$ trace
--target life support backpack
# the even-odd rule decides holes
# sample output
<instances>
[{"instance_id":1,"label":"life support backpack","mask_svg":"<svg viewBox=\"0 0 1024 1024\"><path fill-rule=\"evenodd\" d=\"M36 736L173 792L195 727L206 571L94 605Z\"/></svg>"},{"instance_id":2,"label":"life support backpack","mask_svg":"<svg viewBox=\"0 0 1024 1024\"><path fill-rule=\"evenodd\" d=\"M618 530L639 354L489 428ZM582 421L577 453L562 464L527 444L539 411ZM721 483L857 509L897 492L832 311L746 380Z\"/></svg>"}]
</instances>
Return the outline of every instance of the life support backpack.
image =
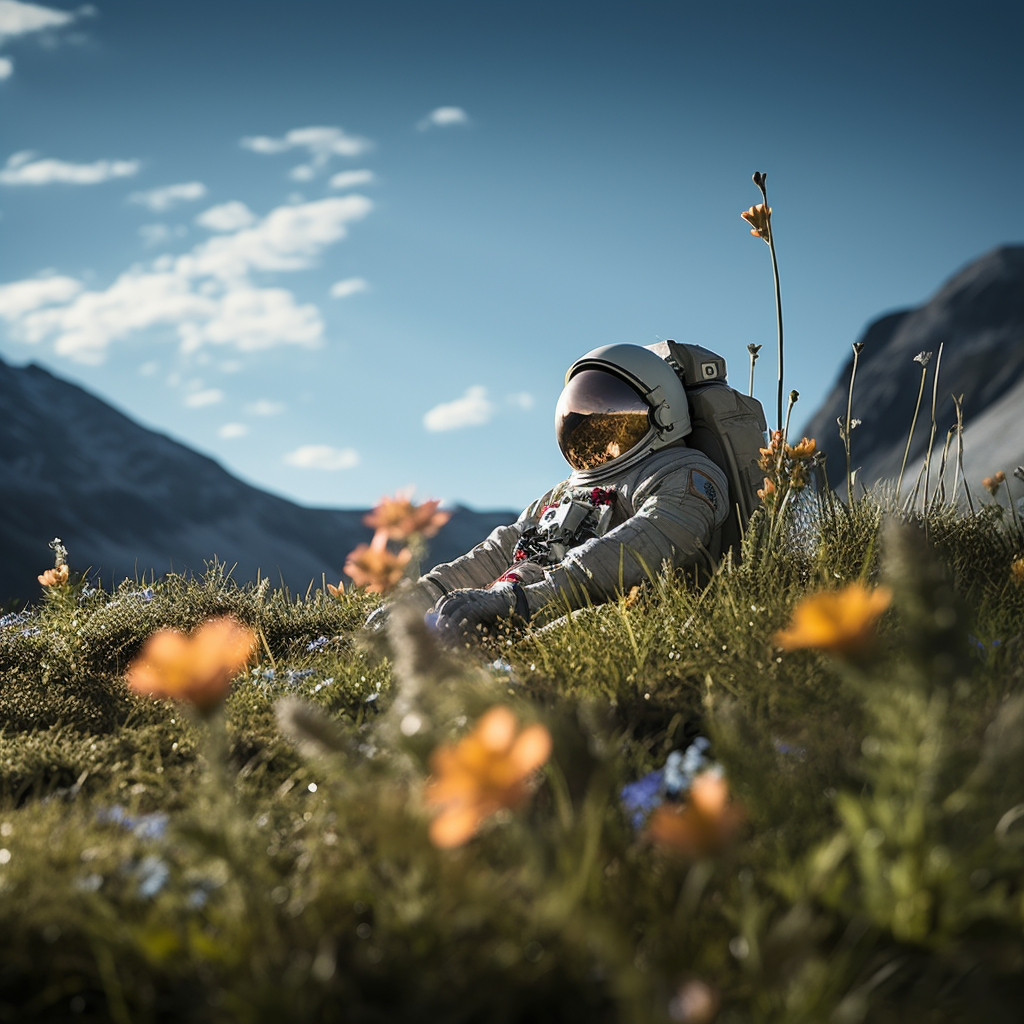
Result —
<instances>
[{"instance_id":1,"label":"life support backpack","mask_svg":"<svg viewBox=\"0 0 1024 1024\"><path fill-rule=\"evenodd\" d=\"M742 536L752 512L761 504L756 492L763 487L763 472L759 467L760 449L766 446L767 421L760 402L732 388L727 382L727 368L724 358L700 346L667 340L647 347L670 364L683 384L689 401L692 431L685 439L687 446L703 453L722 469L728 480L731 510L722 528L720 550L711 552L716 559L732 548L734 560L739 558Z\"/></svg>"}]
</instances>

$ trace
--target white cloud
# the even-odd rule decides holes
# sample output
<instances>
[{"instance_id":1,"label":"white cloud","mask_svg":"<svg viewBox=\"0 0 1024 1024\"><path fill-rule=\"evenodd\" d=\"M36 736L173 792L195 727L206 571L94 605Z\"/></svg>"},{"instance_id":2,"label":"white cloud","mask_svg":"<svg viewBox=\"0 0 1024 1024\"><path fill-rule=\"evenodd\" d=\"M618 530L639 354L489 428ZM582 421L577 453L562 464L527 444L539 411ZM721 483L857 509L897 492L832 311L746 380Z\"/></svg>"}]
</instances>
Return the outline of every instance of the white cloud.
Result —
<instances>
[{"instance_id":1,"label":"white cloud","mask_svg":"<svg viewBox=\"0 0 1024 1024\"><path fill-rule=\"evenodd\" d=\"M192 392L184 397L184 404L191 408L198 408L220 403L225 397L222 390L214 388Z\"/></svg>"},{"instance_id":2,"label":"white cloud","mask_svg":"<svg viewBox=\"0 0 1024 1024\"><path fill-rule=\"evenodd\" d=\"M198 215L195 219L197 224L210 230L220 232L230 232L249 227L257 220L256 216L242 201L229 201L229 202L212 207Z\"/></svg>"},{"instance_id":3,"label":"white cloud","mask_svg":"<svg viewBox=\"0 0 1024 1024\"><path fill-rule=\"evenodd\" d=\"M291 175L294 180L308 181L334 156L353 157L363 154L372 148L372 143L364 138L347 134L342 128L333 126L312 126L288 131L283 137L277 138L265 136L247 137L241 140L242 147L261 154L279 154L295 149L306 150L310 163L293 169Z\"/></svg>"},{"instance_id":4,"label":"white cloud","mask_svg":"<svg viewBox=\"0 0 1024 1024\"><path fill-rule=\"evenodd\" d=\"M524 392L519 392L507 396L507 401L511 404L516 406L523 411L528 411L534 407L534 399L531 394Z\"/></svg>"},{"instance_id":5,"label":"white cloud","mask_svg":"<svg viewBox=\"0 0 1024 1024\"><path fill-rule=\"evenodd\" d=\"M148 361L141 365L138 370L139 374L145 376L153 376L160 370L160 364L156 361Z\"/></svg>"},{"instance_id":6,"label":"white cloud","mask_svg":"<svg viewBox=\"0 0 1024 1024\"><path fill-rule=\"evenodd\" d=\"M223 439L234 439L244 437L249 433L249 429L247 425L240 423L226 423L221 426L218 431L218 436Z\"/></svg>"},{"instance_id":7,"label":"white cloud","mask_svg":"<svg viewBox=\"0 0 1024 1024\"><path fill-rule=\"evenodd\" d=\"M184 352L194 352L206 344L229 344L242 351L264 350L283 344L296 344L315 348L321 341L324 325L318 309L313 304L296 305L294 294L284 289L237 286L229 289L220 299L215 313L202 323L185 323L179 328Z\"/></svg>"},{"instance_id":8,"label":"white cloud","mask_svg":"<svg viewBox=\"0 0 1024 1024\"><path fill-rule=\"evenodd\" d=\"M49 336L55 336L55 349L57 353L84 363L98 363L102 361L111 342L125 337L135 331L197 319L208 319L216 314L218 305L213 298L195 294L188 280L175 273L131 270L123 274L106 290L80 292L65 306L30 312L18 321L13 333L20 340L32 344L37 343Z\"/></svg>"},{"instance_id":9,"label":"white cloud","mask_svg":"<svg viewBox=\"0 0 1024 1024\"><path fill-rule=\"evenodd\" d=\"M489 421L494 412L494 405L488 400L485 386L470 386L462 398L437 405L424 415L423 422L427 430L437 432L484 424Z\"/></svg>"},{"instance_id":10,"label":"white cloud","mask_svg":"<svg viewBox=\"0 0 1024 1024\"><path fill-rule=\"evenodd\" d=\"M323 249L345 237L348 223L367 215L373 204L363 197L350 195L294 206L280 206L249 228L207 239L182 256L161 255L148 266L131 267L104 290L86 291L72 278L45 278L0 285L0 313L12 321L10 336L31 345L52 337L56 353L84 363L102 363L111 344L139 331L162 328L175 331L185 352L195 352L205 345L231 346L242 352L293 344L314 347L322 342L324 324L319 309L313 304L299 304L291 290L255 286L248 275L256 271L300 270L313 265Z\"/></svg>"},{"instance_id":11,"label":"white cloud","mask_svg":"<svg viewBox=\"0 0 1024 1024\"><path fill-rule=\"evenodd\" d=\"M14 67L13 61L9 58L5 57L0 57L0 81L5 80L13 75Z\"/></svg>"},{"instance_id":12,"label":"white cloud","mask_svg":"<svg viewBox=\"0 0 1024 1024\"><path fill-rule=\"evenodd\" d=\"M83 289L81 282L67 276L55 276L43 278L23 280L0 286L0 316L9 321L17 320L34 311L49 305L68 302Z\"/></svg>"},{"instance_id":13,"label":"white cloud","mask_svg":"<svg viewBox=\"0 0 1024 1024\"><path fill-rule=\"evenodd\" d=\"M453 106L443 106L435 109L418 122L417 128L421 131L425 131L433 127L446 127L456 125L469 125L469 116L462 108Z\"/></svg>"},{"instance_id":14,"label":"white cloud","mask_svg":"<svg viewBox=\"0 0 1024 1024\"><path fill-rule=\"evenodd\" d=\"M3 170L0 170L0 184L11 185L43 185L56 183L84 185L96 184L116 178L132 176L137 173L141 165L140 160L101 160L88 164L77 164L54 159L35 159L36 155L28 150L11 156Z\"/></svg>"},{"instance_id":15,"label":"white cloud","mask_svg":"<svg viewBox=\"0 0 1024 1024\"><path fill-rule=\"evenodd\" d=\"M368 169L359 169L339 172L331 177L329 181L330 187L336 189L346 189L372 183L375 179L374 173Z\"/></svg>"},{"instance_id":16,"label":"white cloud","mask_svg":"<svg viewBox=\"0 0 1024 1024\"><path fill-rule=\"evenodd\" d=\"M154 247L175 238L182 237L187 234L187 228L183 225L170 226L162 223L141 225L138 229L138 233L147 247Z\"/></svg>"},{"instance_id":17,"label":"white cloud","mask_svg":"<svg viewBox=\"0 0 1024 1024\"><path fill-rule=\"evenodd\" d=\"M347 470L359 465L360 459L358 452L351 448L338 449L327 445L303 445L284 456L284 463L299 468L332 471Z\"/></svg>"},{"instance_id":18,"label":"white cloud","mask_svg":"<svg viewBox=\"0 0 1024 1024\"><path fill-rule=\"evenodd\" d=\"M75 18L74 14L34 4L18 2L18 0L0 0L0 40L45 29L60 27L71 23Z\"/></svg>"},{"instance_id":19,"label":"white cloud","mask_svg":"<svg viewBox=\"0 0 1024 1024\"><path fill-rule=\"evenodd\" d=\"M260 416L268 416L277 415L283 412L286 407L284 403L266 399L261 399L246 405L245 411L250 414Z\"/></svg>"},{"instance_id":20,"label":"white cloud","mask_svg":"<svg viewBox=\"0 0 1024 1024\"><path fill-rule=\"evenodd\" d=\"M262 271L297 270L310 267L322 250L346 236L348 223L365 217L373 207L372 201L361 196L349 195L275 209L256 225L233 234L211 238L177 260L176 270L187 277L208 276L227 280L240 278L255 270Z\"/></svg>"},{"instance_id":21,"label":"white cloud","mask_svg":"<svg viewBox=\"0 0 1024 1024\"><path fill-rule=\"evenodd\" d=\"M358 293L368 290L369 286L368 282L362 277L352 277L337 282L330 288L330 295L334 298L345 298Z\"/></svg>"},{"instance_id":22,"label":"white cloud","mask_svg":"<svg viewBox=\"0 0 1024 1024\"><path fill-rule=\"evenodd\" d=\"M129 202L143 205L155 212L161 213L182 202L194 201L203 198L208 190L202 182L195 182L180 183L131 194L128 199Z\"/></svg>"}]
</instances>

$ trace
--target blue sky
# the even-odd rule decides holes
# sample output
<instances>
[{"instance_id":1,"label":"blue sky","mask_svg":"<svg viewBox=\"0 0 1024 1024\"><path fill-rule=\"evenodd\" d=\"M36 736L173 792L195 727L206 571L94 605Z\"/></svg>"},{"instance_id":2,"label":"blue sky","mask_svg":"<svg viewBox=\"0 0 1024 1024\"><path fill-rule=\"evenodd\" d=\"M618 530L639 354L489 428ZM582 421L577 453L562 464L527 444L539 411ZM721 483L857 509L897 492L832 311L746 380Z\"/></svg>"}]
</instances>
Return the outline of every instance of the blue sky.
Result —
<instances>
[{"instance_id":1,"label":"blue sky","mask_svg":"<svg viewBox=\"0 0 1024 1024\"><path fill-rule=\"evenodd\" d=\"M766 170L779 256L787 340L787 387L801 391L794 423L810 418L866 323L885 312L923 302L958 268L997 245L1023 241L1020 61L1021 4L719 4L506 0L404 2L105 0L86 6L0 1L0 355L12 364L34 361L90 389L140 421L212 456L241 478L308 505L365 506L400 487L480 508L519 508L566 474L552 434L553 409L568 364L597 344L674 339L702 343L727 357L732 383L747 386L747 343L763 344L755 391L775 418L774 304L769 254L738 216L759 198L749 175Z\"/></svg>"}]
</instances>

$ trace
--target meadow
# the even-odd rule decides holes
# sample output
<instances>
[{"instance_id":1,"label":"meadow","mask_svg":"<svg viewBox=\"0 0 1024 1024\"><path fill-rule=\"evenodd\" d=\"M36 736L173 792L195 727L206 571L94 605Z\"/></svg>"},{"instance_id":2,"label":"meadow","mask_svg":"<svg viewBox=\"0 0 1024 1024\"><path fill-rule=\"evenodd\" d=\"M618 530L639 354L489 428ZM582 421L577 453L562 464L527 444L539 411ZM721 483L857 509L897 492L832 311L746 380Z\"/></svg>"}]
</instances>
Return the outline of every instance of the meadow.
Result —
<instances>
[{"instance_id":1,"label":"meadow","mask_svg":"<svg viewBox=\"0 0 1024 1024\"><path fill-rule=\"evenodd\" d=\"M444 514L403 497L382 504L369 519L376 536L349 556L347 585L323 582L296 596L262 581L238 585L222 564L200 576L129 580L109 593L93 583L56 539L36 603L0 615L0 1021L207 1022L584 1022L588 1024L857 1024L1019 1022L1024 995L1024 529L1001 472L973 497L962 474L962 422L910 488L857 487L851 457L853 376L844 423L846 501L826 485L813 439L789 446L784 411L781 301L764 175L753 176L764 201L742 215L770 249L779 317L777 429L761 452L761 505L709 582L666 567L613 601L448 648L400 600ZM397 595L385 629L365 621L392 588ZM930 353L922 354L916 425Z\"/></svg>"},{"instance_id":2,"label":"meadow","mask_svg":"<svg viewBox=\"0 0 1024 1024\"><path fill-rule=\"evenodd\" d=\"M997 497L968 511L938 501L910 510L882 491L845 505L827 491L754 514L740 559L728 560L705 589L670 571L616 601L538 628L488 638L461 651L440 650L423 624L396 613L385 632L362 627L380 598L364 589L317 588L298 596L260 584L236 585L220 565L201 577L129 581L107 594L74 575L43 588L39 603L0 618L0 918L0 1020L221 1021L828 1021L1016 1021L1024 995L1024 534L1012 507ZM244 666L209 699L157 700L129 689L125 676L148 638L169 626L185 634L226 615L252 632ZM454 807L435 797L455 754L472 770L491 751L475 782L448 780L470 805L491 785L489 806L468 807L468 828L443 831L435 823ZM523 753L516 736L537 739L517 773L501 761Z\"/></svg>"}]
</instances>

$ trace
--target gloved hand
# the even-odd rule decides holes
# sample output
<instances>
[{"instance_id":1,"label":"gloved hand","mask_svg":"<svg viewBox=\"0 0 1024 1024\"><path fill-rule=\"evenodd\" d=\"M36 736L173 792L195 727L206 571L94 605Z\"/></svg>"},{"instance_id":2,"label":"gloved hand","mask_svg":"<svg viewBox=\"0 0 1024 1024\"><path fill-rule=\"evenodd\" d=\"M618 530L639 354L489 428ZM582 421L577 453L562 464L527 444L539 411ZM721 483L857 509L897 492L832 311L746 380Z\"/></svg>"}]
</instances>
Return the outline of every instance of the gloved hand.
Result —
<instances>
[{"instance_id":1,"label":"gloved hand","mask_svg":"<svg viewBox=\"0 0 1024 1024\"><path fill-rule=\"evenodd\" d=\"M369 614L365 622L365 627L375 632L379 632L387 627L391 609L397 601L421 615L432 609L439 595L439 589L427 580L421 579L410 585L403 586L388 602L382 604Z\"/></svg>"},{"instance_id":2,"label":"gloved hand","mask_svg":"<svg viewBox=\"0 0 1024 1024\"><path fill-rule=\"evenodd\" d=\"M507 620L517 616L525 621L529 615L525 594L519 583L498 583L488 589L467 589L455 591L442 598L435 607L434 627L443 639L451 643L456 643L478 634L478 627L492 627L500 620Z\"/></svg>"}]
</instances>

